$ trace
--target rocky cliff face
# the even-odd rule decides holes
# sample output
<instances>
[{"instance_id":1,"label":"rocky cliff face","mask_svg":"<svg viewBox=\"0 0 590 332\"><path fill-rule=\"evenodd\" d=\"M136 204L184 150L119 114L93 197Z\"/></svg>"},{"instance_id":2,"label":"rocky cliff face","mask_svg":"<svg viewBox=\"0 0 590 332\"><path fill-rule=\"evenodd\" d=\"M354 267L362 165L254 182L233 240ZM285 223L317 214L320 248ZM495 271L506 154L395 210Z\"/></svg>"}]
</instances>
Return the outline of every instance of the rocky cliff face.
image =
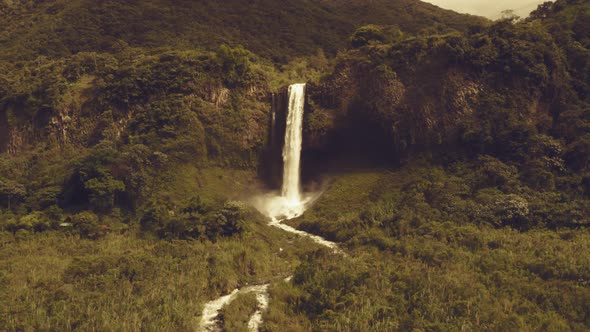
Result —
<instances>
[{"instance_id":1,"label":"rocky cliff face","mask_svg":"<svg viewBox=\"0 0 590 332\"><path fill-rule=\"evenodd\" d=\"M376 157L395 160L411 152L452 148L463 141L471 127L484 125L484 114L489 106L484 99L491 94L498 93L498 89L491 86L468 70L459 66L438 66L422 69L411 74L385 70L360 63L350 62L340 66L331 77L319 85L312 85L309 89L309 108L306 114L305 131L305 151L317 156L337 151L341 153L365 153ZM522 89L520 99L514 102L524 105L518 116L534 126L546 120L548 116L548 107L539 94Z\"/></svg>"},{"instance_id":2,"label":"rocky cliff face","mask_svg":"<svg viewBox=\"0 0 590 332\"><path fill-rule=\"evenodd\" d=\"M310 87L311 106L306 118L305 135L306 149L317 150L338 148L338 145L347 144L352 148L356 146L361 149L375 149L377 153L398 155L408 151L428 148L456 142L460 134L461 124L474 119L474 109L478 102L478 96L484 87L480 82L473 80L456 68L450 68L427 86L422 84L418 78L414 81L404 80L394 73L385 73L360 65L348 64L338 69L330 79L321 85ZM366 144L376 144L372 148ZM347 150L341 145L339 150Z\"/></svg>"},{"instance_id":3,"label":"rocky cliff face","mask_svg":"<svg viewBox=\"0 0 590 332\"><path fill-rule=\"evenodd\" d=\"M281 185L283 170L282 151L285 139L284 139L286 128L286 122L288 107L288 91L287 87L283 87L280 91L270 94L270 105L267 126L268 124L268 131L267 138L260 169L260 175L266 182L268 186L274 189L279 189Z\"/></svg>"},{"instance_id":4,"label":"rocky cliff face","mask_svg":"<svg viewBox=\"0 0 590 332\"><path fill-rule=\"evenodd\" d=\"M6 108L0 111L0 153L6 153L10 155L15 155L24 150L30 148L41 141L45 141L47 137L43 134L47 131L36 128L37 118L29 119L27 121L19 120L14 114L14 108Z\"/></svg>"},{"instance_id":5,"label":"rocky cliff face","mask_svg":"<svg viewBox=\"0 0 590 332\"><path fill-rule=\"evenodd\" d=\"M425 73L418 73L414 76L403 76L391 71L384 71L365 64L351 61L342 64L326 79L319 84L311 83L307 85L307 100L304 118L304 140L302 165L304 180L310 180L316 175L331 169L349 166L356 163L393 162L413 152L449 148L461 141L467 124L478 122L477 108L481 105L481 93L488 87L460 67L437 68L433 79ZM272 105L269 120L269 135L264 171L271 185L279 187L282 172L281 150L284 143L284 132L288 98L286 86L272 97ZM533 114L537 110L531 108L528 112Z\"/></svg>"},{"instance_id":6,"label":"rocky cliff face","mask_svg":"<svg viewBox=\"0 0 590 332\"><path fill-rule=\"evenodd\" d=\"M112 102L106 102L105 97L117 92L109 91L104 86L105 77L83 76L79 79L66 85L53 99L51 105L32 108L27 103L16 98L0 105L0 153L17 155L40 146L64 148L69 147L90 148L105 139L122 144L135 144L136 137L147 132L146 126L155 129L172 125L176 126L171 133L156 138L150 143L161 144L167 135L176 135L183 131L195 132L199 139L186 144L201 145L197 148L214 163L229 164L228 154L245 161L236 163L236 167L256 167L258 153L262 150L269 127L267 121L270 108L270 91L264 82L258 82L236 89L230 89L220 82L213 80L204 84L196 84L179 94L153 94L145 101L130 103L123 107ZM203 160L201 155L195 158Z\"/></svg>"}]
</instances>

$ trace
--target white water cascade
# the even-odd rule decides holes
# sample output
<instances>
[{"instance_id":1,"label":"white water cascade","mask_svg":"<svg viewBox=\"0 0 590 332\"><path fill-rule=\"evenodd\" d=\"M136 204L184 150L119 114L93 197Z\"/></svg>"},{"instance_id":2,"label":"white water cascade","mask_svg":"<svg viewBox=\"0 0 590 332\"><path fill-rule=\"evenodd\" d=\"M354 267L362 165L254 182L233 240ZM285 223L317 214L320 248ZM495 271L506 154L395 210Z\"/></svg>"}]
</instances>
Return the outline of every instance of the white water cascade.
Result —
<instances>
[{"instance_id":1,"label":"white water cascade","mask_svg":"<svg viewBox=\"0 0 590 332\"><path fill-rule=\"evenodd\" d=\"M305 83L290 85L289 90L289 105L283 152L283 160L284 164L283 181L280 196L274 195L266 195L254 198L253 203L256 208L271 219L269 225L276 227L290 233L309 238L316 243L328 247L336 253L344 255L335 243L316 235L311 234L282 223L284 221L301 216L313 201L318 198L320 193L302 194L300 182L300 167L302 143L302 129L305 100ZM268 284L237 289L229 294L214 300L206 304L201 315L200 331L221 331L218 320L220 309L229 304L240 294L255 292L257 296L258 306L248 322L248 331L257 332L263 321L262 316L267 309L269 301ZM292 277L288 277L284 282L289 282Z\"/></svg>"},{"instance_id":2,"label":"white water cascade","mask_svg":"<svg viewBox=\"0 0 590 332\"><path fill-rule=\"evenodd\" d=\"M267 215L275 222L282 220L286 220L295 218L303 214L306 206L310 201L312 197L303 197L300 184L300 167L302 143L302 135L303 119L305 100L305 83L290 85L288 90L289 96L288 110L285 135L285 141L282 154L283 160L283 180L280 196L266 196L259 202L255 204L260 211Z\"/></svg>"},{"instance_id":3,"label":"white water cascade","mask_svg":"<svg viewBox=\"0 0 590 332\"><path fill-rule=\"evenodd\" d=\"M221 309L232 302L241 294L255 293L258 302L257 309L251 317L248 323L248 331L253 332L257 332L262 322L262 315L268 306L269 299L268 288L269 284L246 287L241 289L236 289L229 294L209 302L205 306L202 313L198 331L205 332L216 332L224 330L219 325L218 317Z\"/></svg>"},{"instance_id":4,"label":"white water cascade","mask_svg":"<svg viewBox=\"0 0 590 332\"><path fill-rule=\"evenodd\" d=\"M286 198L288 202L294 205L298 205L301 201L300 184L300 164L302 141L302 128L305 98L305 83L301 84L294 84L289 87L289 109L287 117L287 121L283 154L284 169L282 189L282 196Z\"/></svg>"},{"instance_id":5,"label":"white water cascade","mask_svg":"<svg viewBox=\"0 0 590 332\"><path fill-rule=\"evenodd\" d=\"M289 85L289 101L284 145L282 154L283 160L283 181L281 189L281 196L265 196L256 200L254 204L259 211L270 217L269 225L276 227L290 233L309 238L316 243L329 248L335 253L346 256L344 252L333 242L316 235L311 234L282 223L284 221L301 216L310 205L318 198L321 193L311 193L307 195L302 195L300 181L300 163L301 159L303 118L305 102L305 83ZM264 292L257 293L258 309L252 316L248 324L249 331L256 332L262 322L262 314L268 308L269 295L266 291L269 285L265 285ZM292 276L285 278L283 282L291 282Z\"/></svg>"},{"instance_id":6,"label":"white water cascade","mask_svg":"<svg viewBox=\"0 0 590 332\"><path fill-rule=\"evenodd\" d=\"M319 244L330 248L337 252L340 252L335 243L324 239L321 237L298 230L288 225L283 224L282 221L292 219L301 216L310 205L319 197L320 193L316 193L302 194L300 182L300 167L302 144L302 136L303 118L305 102L305 83L290 85L288 90L289 96L288 110L285 135L285 141L282 154L283 158L283 181L280 196L266 195L255 199L254 204L259 211L268 216L271 220L270 225L291 233L309 238L313 241Z\"/></svg>"},{"instance_id":7,"label":"white water cascade","mask_svg":"<svg viewBox=\"0 0 590 332\"><path fill-rule=\"evenodd\" d=\"M282 200L280 209L285 211L277 211L284 213L287 218L293 218L302 214L304 209L304 205L301 198L300 181L300 167L302 140L302 129L305 100L305 83L300 84L294 84L289 87L289 106L288 110L284 146L282 155L283 157L283 182L281 190L281 194Z\"/></svg>"}]
</instances>

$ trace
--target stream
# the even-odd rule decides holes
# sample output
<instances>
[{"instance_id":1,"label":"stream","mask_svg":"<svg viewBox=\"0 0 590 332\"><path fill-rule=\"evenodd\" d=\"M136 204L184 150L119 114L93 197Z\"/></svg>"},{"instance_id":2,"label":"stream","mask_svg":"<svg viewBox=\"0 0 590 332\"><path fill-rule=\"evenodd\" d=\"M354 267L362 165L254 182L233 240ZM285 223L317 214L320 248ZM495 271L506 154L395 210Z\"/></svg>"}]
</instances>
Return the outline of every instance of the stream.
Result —
<instances>
[{"instance_id":1,"label":"stream","mask_svg":"<svg viewBox=\"0 0 590 332\"><path fill-rule=\"evenodd\" d=\"M248 331L258 331L262 321L262 314L268 307L269 298L268 289L269 284L263 285L255 285L233 290L230 294L221 297L207 303L204 308L199 326L199 331L216 332L224 331L220 324L219 315L222 308L232 302L241 294L255 293L257 301L257 309L248 322Z\"/></svg>"},{"instance_id":2,"label":"stream","mask_svg":"<svg viewBox=\"0 0 590 332\"><path fill-rule=\"evenodd\" d=\"M263 285L259 285L244 287L240 289L235 289L229 294L208 302L205 306L203 310L199 327L199 331L208 332L218 332L223 331L219 317L220 311L224 306L228 305L241 294L256 293L257 305L257 309L252 315L248 323L248 330L251 332L257 332L263 321L262 317L263 313L267 310L269 302L269 295L268 291L269 283ZM280 220L272 219L269 225L297 235L309 238L316 243L332 249L334 253L340 254L344 254L337 244L327 240L319 236L298 230L288 225L284 224ZM284 282L290 282L291 276L284 279Z\"/></svg>"},{"instance_id":3,"label":"stream","mask_svg":"<svg viewBox=\"0 0 590 332\"><path fill-rule=\"evenodd\" d=\"M318 244L331 249L337 254L346 255L338 247L336 243L327 240L319 236L308 233L282 223L284 221L301 216L310 205L318 198L320 194L305 195L301 192L300 179L300 163L302 143L302 132L303 116L305 105L305 83L289 85L289 105L285 135L285 143L283 149L283 181L280 195L267 195L259 197L253 204L259 211L270 218L269 225L299 236L306 237ZM241 294L256 293L257 305L256 311L251 316L248 323L248 331L257 332L263 321L262 316L268 307L269 301L268 284L238 288L229 294L207 303L203 310L199 327L201 331L211 331L215 332L223 330L219 315L222 308L230 303ZM292 277L288 277L284 281L289 282Z\"/></svg>"}]
</instances>

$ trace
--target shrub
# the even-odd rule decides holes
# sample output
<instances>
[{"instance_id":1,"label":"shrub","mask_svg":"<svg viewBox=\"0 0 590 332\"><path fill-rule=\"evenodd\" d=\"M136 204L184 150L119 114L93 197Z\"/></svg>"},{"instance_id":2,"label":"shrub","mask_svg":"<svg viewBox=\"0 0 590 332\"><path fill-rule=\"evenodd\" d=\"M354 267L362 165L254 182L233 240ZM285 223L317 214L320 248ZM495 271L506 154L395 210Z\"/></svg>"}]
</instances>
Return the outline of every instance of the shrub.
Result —
<instances>
[{"instance_id":1,"label":"shrub","mask_svg":"<svg viewBox=\"0 0 590 332\"><path fill-rule=\"evenodd\" d=\"M494 211L496 218L496 224L499 226L511 226L520 229L528 228L529 224L529 204L527 200L520 196L512 194L496 199L494 206Z\"/></svg>"},{"instance_id":2,"label":"shrub","mask_svg":"<svg viewBox=\"0 0 590 332\"><path fill-rule=\"evenodd\" d=\"M242 202L229 201L219 210L209 214L206 218L205 222L206 224L206 231L207 235L212 241L216 241L219 236L232 236L240 233L244 230L245 224L244 218L247 210L246 206Z\"/></svg>"},{"instance_id":3,"label":"shrub","mask_svg":"<svg viewBox=\"0 0 590 332\"><path fill-rule=\"evenodd\" d=\"M368 45L372 43L380 43L385 41L385 35L381 27L374 25L366 25L357 29L353 34L350 39L350 43L352 47L356 48Z\"/></svg>"},{"instance_id":4,"label":"shrub","mask_svg":"<svg viewBox=\"0 0 590 332\"><path fill-rule=\"evenodd\" d=\"M47 187L40 188L34 191L34 192L28 200L30 200L30 205L37 209L44 209L57 204L59 196L62 190L61 186L49 186Z\"/></svg>"},{"instance_id":5,"label":"shrub","mask_svg":"<svg viewBox=\"0 0 590 332\"><path fill-rule=\"evenodd\" d=\"M223 74L223 78L225 85L231 88L242 86L246 84L251 79L253 74L250 65L249 57L253 55L241 46L232 48L224 44L218 48L216 60L218 65L222 70Z\"/></svg>"},{"instance_id":6,"label":"shrub","mask_svg":"<svg viewBox=\"0 0 590 332\"><path fill-rule=\"evenodd\" d=\"M18 224L19 228L23 229L32 230L36 232L40 232L51 229L55 229L57 226L57 222L49 220L45 214L41 212L33 212L29 214L20 218Z\"/></svg>"},{"instance_id":7,"label":"shrub","mask_svg":"<svg viewBox=\"0 0 590 332\"><path fill-rule=\"evenodd\" d=\"M75 215L71 217L71 221L74 227L78 230L80 235L82 238L97 239L104 235L104 231L100 229L99 221L99 217L92 212L88 211L84 211Z\"/></svg>"},{"instance_id":8,"label":"shrub","mask_svg":"<svg viewBox=\"0 0 590 332\"><path fill-rule=\"evenodd\" d=\"M89 155L76 165L75 170L64 188L64 204L79 204L85 206L90 207L97 212L109 212L115 205L116 194L125 190L125 184L113 176L113 169L118 159L119 155L113 146L109 146L105 144L97 146Z\"/></svg>"},{"instance_id":9,"label":"shrub","mask_svg":"<svg viewBox=\"0 0 590 332\"><path fill-rule=\"evenodd\" d=\"M502 186L515 179L517 174L517 169L513 166L508 165L497 159L490 156L484 155L479 157L478 158L478 169L475 175L474 184L475 188L494 187Z\"/></svg>"},{"instance_id":10,"label":"shrub","mask_svg":"<svg viewBox=\"0 0 590 332\"><path fill-rule=\"evenodd\" d=\"M229 237L241 233L244 229L246 214L248 210L243 203L230 201L226 203L219 209L211 209L205 206L198 195L188 199L179 207L170 207L166 202L153 203L145 209L145 211L140 219L141 230L155 234L162 239L178 239L185 240L192 239L207 238L212 241L216 241L220 237Z\"/></svg>"},{"instance_id":11,"label":"shrub","mask_svg":"<svg viewBox=\"0 0 590 332\"><path fill-rule=\"evenodd\" d=\"M524 181L533 188L551 190L555 189L555 177L552 172L548 171L545 166L547 165L541 160L536 160L528 162L525 166L525 169L523 173Z\"/></svg>"}]
</instances>

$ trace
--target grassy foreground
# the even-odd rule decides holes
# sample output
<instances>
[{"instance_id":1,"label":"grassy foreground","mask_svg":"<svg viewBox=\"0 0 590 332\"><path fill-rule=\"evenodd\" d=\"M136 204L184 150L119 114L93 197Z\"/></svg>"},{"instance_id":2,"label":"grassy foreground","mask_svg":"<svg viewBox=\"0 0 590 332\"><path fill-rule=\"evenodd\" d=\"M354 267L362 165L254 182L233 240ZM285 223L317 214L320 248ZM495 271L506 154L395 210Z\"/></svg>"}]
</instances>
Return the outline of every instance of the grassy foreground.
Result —
<instances>
[{"instance_id":1,"label":"grassy foreground","mask_svg":"<svg viewBox=\"0 0 590 332\"><path fill-rule=\"evenodd\" d=\"M283 278L291 273L298 262L301 249L297 247L299 243L280 231L265 225L262 220L249 222L247 230L242 236L221 240L216 243L195 241L169 241L139 238L133 234L111 234L99 240L89 240L56 232L36 234L28 238L16 238L8 233L3 233L0 250L0 331L66 331L70 330L129 331L192 331L197 329L203 305L208 301L247 283L261 283ZM313 250L313 244L302 246Z\"/></svg>"},{"instance_id":2,"label":"grassy foreground","mask_svg":"<svg viewBox=\"0 0 590 332\"><path fill-rule=\"evenodd\" d=\"M455 177L458 167L438 168L414 164L392 170L367 170L338 176L312 209L292 224L339 242L348 255L336 258L322 250L310 255L297 267L292 282L272 285L269 311L265 317L266 330L271 331L426 331L587 331L590 327L590 231L584 226L577 227L555 226L552 218L538 219L537 215L555 207L553 202L538 203L537 196L546 197L546 192L533 193L515 179L511 186L481 185L487 178L462 170L462 178ZM528 207L509 227L505 211L512 208L505 198L521 197ZM565 210L575 211L573 204Z\"/></svg>"},{"instance_id":3,"label":"grassy foreground","mask_svg":"<svg viewBox=\"0 0 590 332\"><path fill-rule=\"evenodd\" d=\"M2 233L0 246L0 331L64 330L188 331L197 329L203 305L208 301L246 284L270 283L270 307L264 315L263 331L300 331L321 330L344 331L471 330L494 331L586 331L590 326L590 253L590 232L583 226L575 228L537 222L542 206L535 200L548 193L531 193L515 182L508 186L485 187L476 167L468 171L457 166L441 168L415 164L393 170L368 170L338 175L312 209L292 224L338 242L348 255L336 255L308 241L268 226L263 218L247 220L245 230L238 236L220 239L216 243L200 240L164 240L138 235L133 228L126 234L112 233L95 241L53 231L34 234ZM223 310L223 324L228 331L242 330L256 307L255 295L247 294L239 297ZM213 171L202 177L204 187L214 188L232 180ZM528 210L513 221L505 210L512 200L527 202ZM292 274L290 283L282 280Z\"/></svg>"}]
</instances>

